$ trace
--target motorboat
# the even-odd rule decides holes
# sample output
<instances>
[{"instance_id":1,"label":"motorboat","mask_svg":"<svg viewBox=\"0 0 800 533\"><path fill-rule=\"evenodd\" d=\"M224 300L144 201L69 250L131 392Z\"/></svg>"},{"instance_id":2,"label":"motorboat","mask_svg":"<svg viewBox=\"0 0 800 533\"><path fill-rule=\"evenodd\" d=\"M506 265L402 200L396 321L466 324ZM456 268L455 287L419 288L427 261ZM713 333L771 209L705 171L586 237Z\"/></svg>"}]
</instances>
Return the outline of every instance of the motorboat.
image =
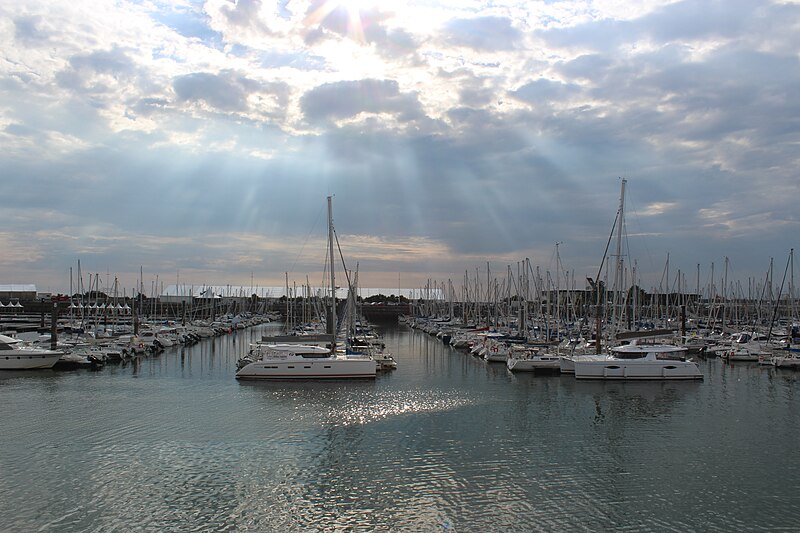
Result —
<instances>
[{"instance_id":1,"label":"motorboat","mask_svg":"<svg viewBox=\"0 0 800 533\"><path fill-rule=\"evenodd\" d=\"M63 352L32 347L25 345L21 339L11 337L4 335L0 335L0 370L14 370L47 369L52 368L63 354Z\"/></svg>"},{"instance_id":2,"label":"motorboat","mask_svg":"<svg viewBox=\"0 0 800 533\"><path fill-rule=\"evenodd\" d=\"M509 371L516 372L530 372L543 371L560 372L560 357L556 354L527 349L525 350L512 350L506 363Z\"/></svg>"},{"instance_id":3,"label":"motorboat","mask_svg":"<svg viewBox=\"0 0 800 533\"><path fill-rule=\"evenodd\" d=\"M619 346L612 349L610 354L602 354L598 356L583 356L573 358L576 379L643 380L685 380L704 379L695 361L686 358L687 351L685 347L665 344L639 344L635 343Z\"/></svg>"}]
</instances>

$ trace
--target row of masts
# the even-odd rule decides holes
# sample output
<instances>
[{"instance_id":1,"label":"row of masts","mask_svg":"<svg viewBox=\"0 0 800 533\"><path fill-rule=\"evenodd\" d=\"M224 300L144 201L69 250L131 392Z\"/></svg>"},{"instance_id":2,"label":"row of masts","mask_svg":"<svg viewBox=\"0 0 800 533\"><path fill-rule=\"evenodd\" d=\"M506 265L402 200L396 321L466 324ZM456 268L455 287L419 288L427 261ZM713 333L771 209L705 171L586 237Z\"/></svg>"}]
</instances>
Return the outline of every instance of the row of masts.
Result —
<instances>
[{"instance_id":1,"label":"row of masts","mask_svg":"<svg viewBox=\"0 0 800 533\"><path fill-rule=\"evenodd\" d=\"M636 260L629 267L624 259L630 257L627 247L627 232L625 224L625 200L627 180L622 179L618 208L596 278L587 277L588 288L578 290L575 273L563 268L558 241L555 245L555 277L548 269L543 277L539 266L533 268L528 258L516 264L516 275L512 275L512 266L508 264L506 278L492 278L488 262L486 269L486 284L482 285L478 269L472 281L466 271L461 290L461 319L467 322L498 324L503 316L505 320L515 314L519 330L526 333L529 319L534 316L548 328L551 321L559 326L565 321L586 320L593 315L599 324L602 318L613 333L639 328L642 321L660 322L665 326L678 316L685 320L688 309L696 320L724 330L730 324L741 325L745 323L762 326L769 320L770 330L776 319L798 320L794 281L793 248L790 253L779 289L775 291L772 257L764 281L748 279L748 296L744 296L741 283L729 281L730 260L726 258L719 292L713 262L707 292L700 292L700 264L697 265L696 291L689 293L685 274L679 270L672 282L669 253L658 289L649 294L642 289ZM454 291L451 279L439 289L435 282L432 292L430 279L424 294L447 294L449 299L449 315L454 317ZM608 281L612 261L607 261L613 240L613 278L610 291ZM440 302L426 300L431 304L441 306ZM562 274L567 288L561 286ZM605 269L604 280L599 279Z\"/></svg>"}]
</instances>

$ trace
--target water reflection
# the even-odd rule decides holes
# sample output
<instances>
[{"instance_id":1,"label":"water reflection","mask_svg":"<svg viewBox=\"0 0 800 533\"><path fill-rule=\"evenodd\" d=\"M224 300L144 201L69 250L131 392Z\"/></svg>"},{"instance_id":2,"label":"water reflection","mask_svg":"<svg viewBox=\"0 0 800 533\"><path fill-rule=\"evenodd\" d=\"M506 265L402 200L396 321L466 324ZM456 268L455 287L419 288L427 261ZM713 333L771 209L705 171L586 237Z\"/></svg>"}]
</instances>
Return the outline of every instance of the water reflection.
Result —
<instances>
[{"instance_id":1,"label":"water reflection","mask_svg":"<svg viewBox=\"0 0 800 533\"><path fill-rule=\"evenodd\" d=\"M597 417L606 419L606 413L611 419L622 421L644 419L668 416L676 404L680 403L687 395L695 394L702 385L700 382L667 382L598 382L580 383L581 393L591 395L596 407Z\"/></svg>"}]
</instances>

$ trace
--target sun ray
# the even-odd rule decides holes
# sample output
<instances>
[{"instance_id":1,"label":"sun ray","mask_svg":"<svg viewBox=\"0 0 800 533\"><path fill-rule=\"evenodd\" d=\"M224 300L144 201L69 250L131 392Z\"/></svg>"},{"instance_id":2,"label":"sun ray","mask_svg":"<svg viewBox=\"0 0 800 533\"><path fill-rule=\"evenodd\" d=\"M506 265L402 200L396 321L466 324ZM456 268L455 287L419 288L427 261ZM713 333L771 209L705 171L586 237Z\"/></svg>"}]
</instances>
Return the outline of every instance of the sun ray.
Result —
<instances>
[{"instance_id":1,"label":"sun ray","mask_svg":"<svg viewBox=\"0 0 800 533\"><path fill-rule=\"evenodd\" d=\"M323 2L305 18L304 24L307 29L320 24L335 11L339 8L344 9L347 15L348 25L347 33L349 37L361 43L366 42L363 27L361 13L364 8L368 7L369 2L362 0L327 0Z\"/></svg>"}]
</instances>

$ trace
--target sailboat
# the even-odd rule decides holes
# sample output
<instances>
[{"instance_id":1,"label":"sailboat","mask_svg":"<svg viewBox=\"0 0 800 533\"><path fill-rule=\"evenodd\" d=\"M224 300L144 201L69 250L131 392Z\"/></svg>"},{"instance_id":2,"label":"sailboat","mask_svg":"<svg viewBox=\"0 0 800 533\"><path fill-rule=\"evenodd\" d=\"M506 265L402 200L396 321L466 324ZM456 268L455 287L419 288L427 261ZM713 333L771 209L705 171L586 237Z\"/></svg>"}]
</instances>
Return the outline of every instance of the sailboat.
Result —
<instances>
[{"instance_id":1,"label":"sailboat","mask_svg":"<svg viewBox=\"0 0 800 533\"><path fill-rule=\"evenodd\" d=\"M369 357L361 354L341 354L337 352L336 333L336 296L333 218L332 211L332 197L327 196L331 295L331 335L264 338L255 345L248 356L240 360L235 378L246 380L304 380L343 379L374 379L376 375L376 362Z\"/></svg>"},{"instance_id":2,"label":"sailboat","mask_svg":"<svg viewBox=\"0 0 800 533\"><path fill-rule=\"evenodd\" d=\"M635 339L632 343L612 348L609 353L591 356L576 356L572 358L576 379L638 380L683 380L704 379L695 361L686 358L687 348L662 344L639 344ZM622 318L618 315L621 305L620 299L623 291L623 270L621 245L624 228L624 204L626 180L621 183L620 204L618 212L617 228L616 270L614 286L614 315L611 324L616 328Z\"/></svg>"}]
</instances>

